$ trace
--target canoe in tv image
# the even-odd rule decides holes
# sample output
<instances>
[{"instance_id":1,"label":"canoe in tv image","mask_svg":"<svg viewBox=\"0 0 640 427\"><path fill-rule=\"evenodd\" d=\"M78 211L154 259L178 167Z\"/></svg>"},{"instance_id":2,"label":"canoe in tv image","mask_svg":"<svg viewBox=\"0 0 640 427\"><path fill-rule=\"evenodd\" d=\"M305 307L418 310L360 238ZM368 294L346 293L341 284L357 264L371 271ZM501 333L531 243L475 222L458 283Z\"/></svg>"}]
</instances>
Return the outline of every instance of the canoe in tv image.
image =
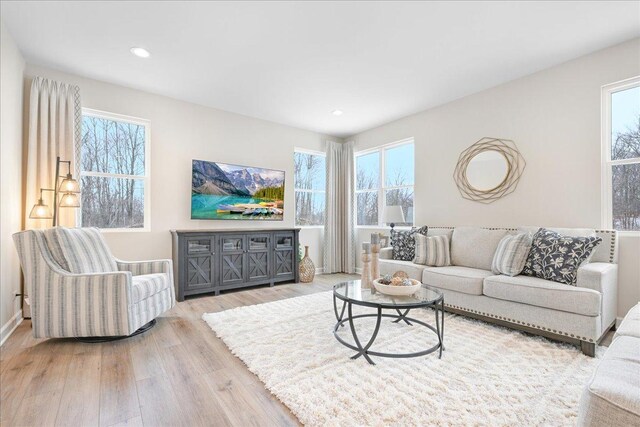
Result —
<instances>
[{"instance_id":1,"label":"canoe in tv image","mask_svg":"<svg viewBox=\"0 0 640 427\"><path fill-rule=\"evenodd\" d=\"M284 194L285 172L277 170L228 164L198 160L192 160L192 169L191 219L252 220L282 220L284 212Z\"/></svg>"}]
</instances>

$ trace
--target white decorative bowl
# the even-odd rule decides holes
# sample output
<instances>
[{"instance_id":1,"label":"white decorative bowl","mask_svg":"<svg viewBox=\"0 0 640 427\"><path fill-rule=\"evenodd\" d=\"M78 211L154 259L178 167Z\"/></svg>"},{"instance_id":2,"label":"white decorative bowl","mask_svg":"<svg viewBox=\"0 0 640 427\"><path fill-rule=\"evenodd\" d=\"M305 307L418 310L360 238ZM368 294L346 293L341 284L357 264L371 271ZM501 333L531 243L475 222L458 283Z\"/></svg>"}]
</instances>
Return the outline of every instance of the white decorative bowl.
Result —
<instances>
[{"instance_id":1,"label":"white decorative bowl","mask_svg":"<svg viewBox=\"0 0 640 427\"><path fill-rule=\"evenodd\" d=\"M397 286L387 285L380 283L379 283L378 279L373 280L373 284L377 291L387 295L398 296L408 296L413 294L419 290L422 285L420 281L413 279L408 279L414 284L411 286Z\"/></svg>"}]
</instances>

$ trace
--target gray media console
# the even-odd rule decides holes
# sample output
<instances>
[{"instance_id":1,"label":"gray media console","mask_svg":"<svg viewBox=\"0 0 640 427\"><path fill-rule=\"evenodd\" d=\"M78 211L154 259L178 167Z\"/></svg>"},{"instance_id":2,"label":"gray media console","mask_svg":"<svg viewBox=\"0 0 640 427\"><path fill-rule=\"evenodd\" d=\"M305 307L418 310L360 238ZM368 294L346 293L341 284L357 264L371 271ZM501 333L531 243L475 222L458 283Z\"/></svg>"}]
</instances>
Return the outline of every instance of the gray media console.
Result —
<instances>
[{"instance_id":1,"label":"gray media console","mask_svg":"<svg viewBox=\"0 0 640 427\"><path fill-rule=\"evenodd\" d=\"M263 284L273 285L278 282L289 281L299 282L298 255L299 229L293 228L284 229L231 229L209 230L172 230L174 277L178 301L183 301L186 296L209 293L218 295L220 291Z\"/></svg>"}]
</instances>

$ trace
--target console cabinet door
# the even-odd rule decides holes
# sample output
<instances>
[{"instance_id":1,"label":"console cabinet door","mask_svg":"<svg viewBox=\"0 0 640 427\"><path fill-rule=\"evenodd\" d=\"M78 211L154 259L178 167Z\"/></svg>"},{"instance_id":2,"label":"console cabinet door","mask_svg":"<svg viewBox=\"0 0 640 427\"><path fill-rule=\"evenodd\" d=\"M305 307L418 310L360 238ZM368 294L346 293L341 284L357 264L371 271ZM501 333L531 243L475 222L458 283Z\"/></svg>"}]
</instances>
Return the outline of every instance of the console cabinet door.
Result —
<instances>
[{"instance_id":1,"label":"console cabinet door","mask_svg":"<svg viewBox=\"0 0 640 427\"><path fill-rule=\"evenodd\" d=\"M186 262L184 284L184 290L187 294L192 291L213 291L216 284L217 264L215 261L216 257L216 240L215 236L203 236L201 237L188 237L185 242Z\"/></svg>"},{"instance_id":2,"label":"console cabinet door","mask_svg":"<svg viewBox=\"0 0 640 427\"><path fill-rule=\"evenodd\" d=\"M245 235L226 235L222 234L220 238L221 266L220 272L221 276L220 285L222 286L243 283L245 282L246 262L246 252L247 240Z\"/></svg>"},{"instance_id":3,"label":"console cabinet door","mask_svg":"<svg viewBox=\"0 0 640 427\"><path fill-rule=\"evenodd\" d=\"M274 235L274 260L273 264L274 272L274 278L277 280L287 280L295 278L295 241L293 232L276 232Z\"/></svg>"},{"instance_id":4,"label":"console cabinet door","mask_svg":"<svg viewBox=\"0 0 640 427\"><path fill-rule=\"evenodd\" d=\"M264 281L269 279L271 268L271 235L268 233L256 233L247 235L247 281Z\"/></svg>"}]
</instances>

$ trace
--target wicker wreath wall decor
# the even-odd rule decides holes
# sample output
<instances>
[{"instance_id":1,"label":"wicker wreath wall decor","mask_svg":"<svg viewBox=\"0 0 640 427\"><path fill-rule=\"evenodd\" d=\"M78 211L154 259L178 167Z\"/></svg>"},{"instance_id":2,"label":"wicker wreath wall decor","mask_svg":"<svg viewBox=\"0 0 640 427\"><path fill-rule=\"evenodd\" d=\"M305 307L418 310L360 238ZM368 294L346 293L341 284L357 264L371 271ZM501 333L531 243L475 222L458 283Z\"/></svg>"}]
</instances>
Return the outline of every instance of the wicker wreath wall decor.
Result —
<instances>
[{"instance_id":1,"label":"wicker wreath wall decor","mask_svg":"<svg viewBox=\"0 0 640 427\"><path fill-rule=\"evenodd\" d=\"M502 197L515 191L518 182L527 164L512 140L484 137L472 145L461 153L454 172L454 179L459 190L463 198L487 204L493 202ZM467 174L468 167L474 157L478 155L490 151L497 152L503 156L506 161L506 172L504 178L497 186L489 189L480 189L476 188L469 182Z\"/></svg>"}]
</instances>

